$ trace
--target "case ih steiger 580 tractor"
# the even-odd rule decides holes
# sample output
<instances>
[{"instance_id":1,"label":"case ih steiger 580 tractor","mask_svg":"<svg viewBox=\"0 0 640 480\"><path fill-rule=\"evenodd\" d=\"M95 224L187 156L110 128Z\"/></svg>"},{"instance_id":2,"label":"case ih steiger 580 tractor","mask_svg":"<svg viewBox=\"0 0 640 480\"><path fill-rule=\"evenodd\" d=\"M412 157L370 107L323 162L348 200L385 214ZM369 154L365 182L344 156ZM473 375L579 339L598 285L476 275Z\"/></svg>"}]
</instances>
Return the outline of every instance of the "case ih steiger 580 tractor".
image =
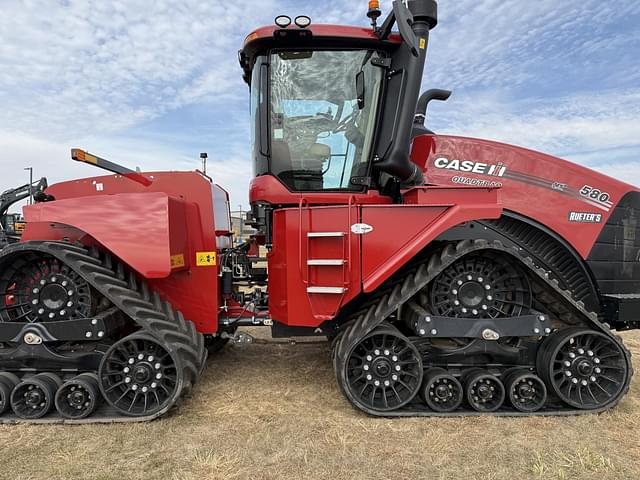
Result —
<instances>
[{"instance_id":1,"label":"case ih steiger 580 tractor","mask_svg":"<svg viewBox=\"0 0 640 480\"><path fill-rule=\"evenodd\" d=\"M278 17L275 24L249 34L238 57L251 93L252 158L255 174L250 190L251 221L256 233L250 242L234 247L227 192L200 172L138 173L77 149L72 157L108 170L113 174L51 185L34 205L23 208L27 226L20 240L0 251L0 408L3 420L85 422L153 419L167 412L198 382L209 350L219 350L227 341L244 342L252 338L236 329L245 326L271 326L273 337L326 336L332 343L332 359L339 388L354 408L379 417L474 414L541 415L599 412L615 406L627 392L632 374L630 354L613 331L640 328L640 190L559 158L495 142L434 134L423 125L429 100L445 100L450 92L432 90L420 95L429 33L438 23L435 0L394 1L393 11L380 26L377 2L370 2L371 28L311 25L308 17ZM267 248L268 273L255 267L260 245Z\"/></svg>"}]
</instances>

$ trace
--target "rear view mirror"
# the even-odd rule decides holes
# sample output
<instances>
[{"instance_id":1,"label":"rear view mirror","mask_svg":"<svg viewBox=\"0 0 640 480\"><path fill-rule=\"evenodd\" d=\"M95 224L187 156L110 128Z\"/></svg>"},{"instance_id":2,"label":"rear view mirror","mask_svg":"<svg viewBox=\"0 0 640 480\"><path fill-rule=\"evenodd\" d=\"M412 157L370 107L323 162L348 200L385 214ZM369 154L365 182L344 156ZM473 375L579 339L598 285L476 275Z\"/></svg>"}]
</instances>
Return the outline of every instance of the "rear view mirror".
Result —
<instances>
[{"instance_id":1,"label":"rear view mirror","mask_svg":"<svg viewBox=\"0 0 640 480\"><path fill-rule=\"evenodd\" d=\"M358 106L360 110L364 109L365 105L365 76L364 71L360 71L356 76L356 90Z\"/></svg>"}]
</instances>

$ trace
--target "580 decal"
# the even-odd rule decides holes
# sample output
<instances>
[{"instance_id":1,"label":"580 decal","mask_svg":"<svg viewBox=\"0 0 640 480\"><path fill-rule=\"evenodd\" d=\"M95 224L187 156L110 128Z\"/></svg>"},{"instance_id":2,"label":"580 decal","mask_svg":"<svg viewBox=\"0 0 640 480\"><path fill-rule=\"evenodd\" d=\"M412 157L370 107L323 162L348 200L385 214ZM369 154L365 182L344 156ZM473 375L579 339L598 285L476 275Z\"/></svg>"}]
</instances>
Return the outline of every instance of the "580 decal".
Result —
<instances>
[{"instance_id":1,"label":"580 decal","mask_svg":"<svg viewBox=\"0 0 640 480\"><path fill-rule=\"evenodd\" d=\"M588 202L600 207L608 211L612 206L613 204L610 200L611 197L609 193L600 190L589 185L584 185L579 192L581 196L588 200Z\"/></svg>"},{"instance_id":2,"label":"580 decal","mask_svg":"<svg viewBox=\"0 0 640 480\"><path fill-rule=\"evenodd\" d=\"M601 191L588 185L584 185L580 191L580 194L585 197L600 201L600 202L604 203L608 202L610 198L609 194L605 192L601 192Z\"/></svg>"}]
</instances>

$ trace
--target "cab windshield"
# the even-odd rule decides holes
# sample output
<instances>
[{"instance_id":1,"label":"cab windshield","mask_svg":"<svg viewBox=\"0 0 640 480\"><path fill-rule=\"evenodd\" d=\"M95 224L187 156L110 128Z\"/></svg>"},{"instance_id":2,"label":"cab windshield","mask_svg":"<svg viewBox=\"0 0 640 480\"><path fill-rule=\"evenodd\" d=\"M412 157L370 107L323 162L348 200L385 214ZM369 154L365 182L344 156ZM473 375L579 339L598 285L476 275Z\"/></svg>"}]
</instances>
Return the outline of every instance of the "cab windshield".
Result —
<instances>
[{"instance_id":1,"label":"cab windshield","mask_svg":"<svg viewBox=\"0 0 640 480\"><path fill-rule=\"evenodd\" d=\"M358 190L362 188L355 178L367 176L372 146L382 80L382 69L372 65L372 60L380 56L378 52L364 50L328 51L283 51L272 53L270 60L270 103L269 108L271 144L270 172L278 177L293 191Z\"/></svg>"}]
</instances>

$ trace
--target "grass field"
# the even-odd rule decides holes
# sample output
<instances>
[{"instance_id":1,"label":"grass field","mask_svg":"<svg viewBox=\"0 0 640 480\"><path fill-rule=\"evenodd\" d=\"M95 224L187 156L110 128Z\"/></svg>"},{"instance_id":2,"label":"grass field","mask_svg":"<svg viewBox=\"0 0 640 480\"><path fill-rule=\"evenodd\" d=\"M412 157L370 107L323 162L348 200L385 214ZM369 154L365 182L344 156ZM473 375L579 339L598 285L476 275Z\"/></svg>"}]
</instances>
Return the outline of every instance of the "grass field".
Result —
<instances>
[{"instance_id":1,"label":"grass field","mask_svg":"<svg viewBox=\"0 0 640 480\"><path fill-rule=\"evenodd\" d=\"M71 426L0 426L0 478L15 480L38 479L281 479L529 479L640 479L640 380L635 379L630 393L616 410L600 415L556 418L537 418L371 419L353 410L337 391L330 365L328 344L300 345L258 345L230 348L210 359L209 367L193 398L167 419L146 424ZM640 371L640 332L623 335L635 355L635 370Z\"/></svg>"}]
</instances>

